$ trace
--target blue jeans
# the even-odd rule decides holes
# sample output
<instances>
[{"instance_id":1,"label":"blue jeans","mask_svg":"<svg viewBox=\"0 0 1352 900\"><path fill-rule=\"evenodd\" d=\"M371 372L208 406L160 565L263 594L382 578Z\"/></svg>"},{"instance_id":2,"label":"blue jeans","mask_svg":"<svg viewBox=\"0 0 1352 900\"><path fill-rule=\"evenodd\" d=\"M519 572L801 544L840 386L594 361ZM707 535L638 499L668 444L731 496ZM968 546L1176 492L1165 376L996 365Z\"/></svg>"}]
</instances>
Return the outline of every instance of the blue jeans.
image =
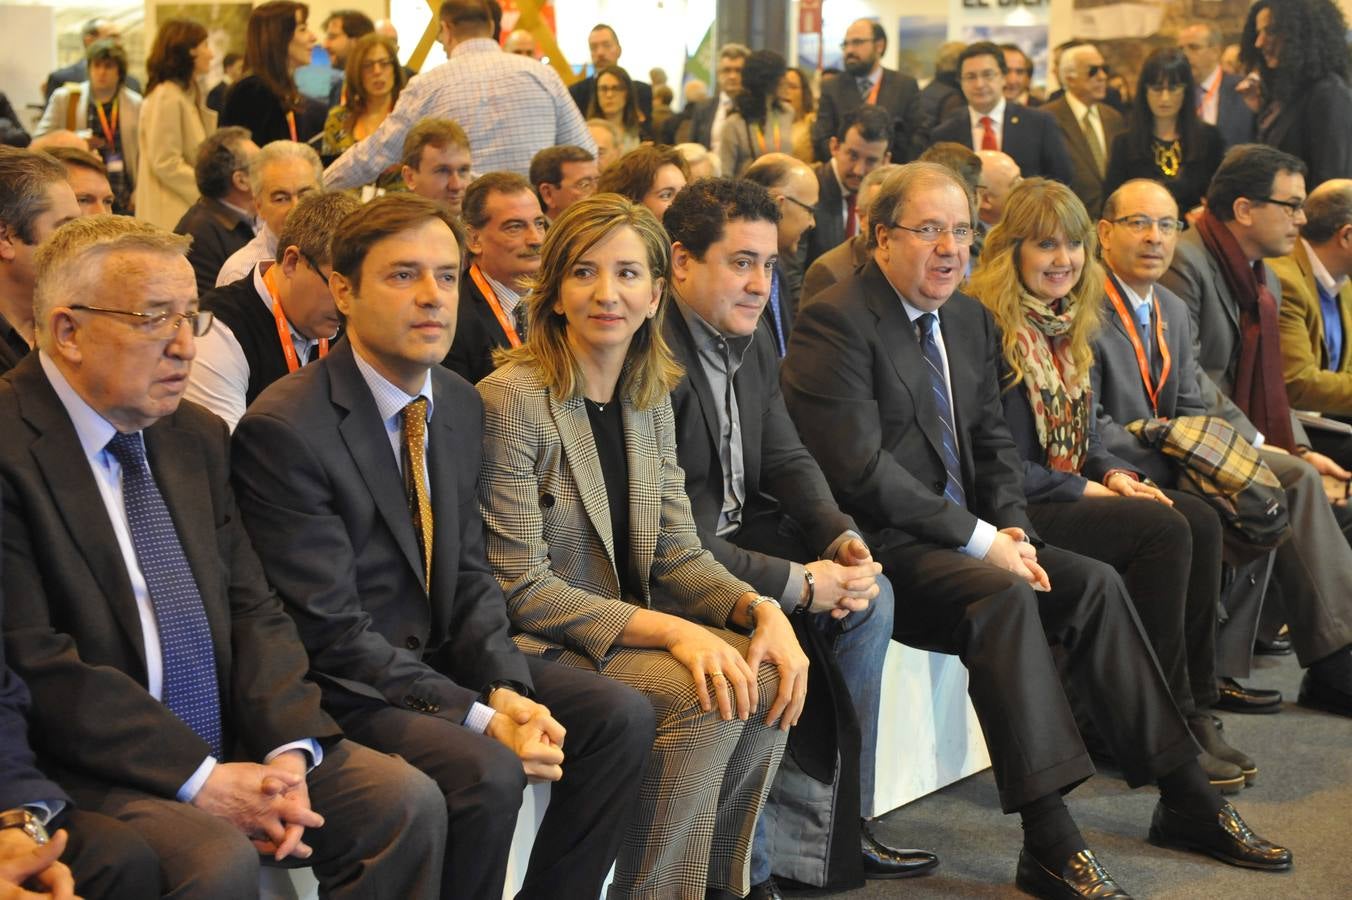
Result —
<instances>
[{"instance_id":1,"label":"blue jeans","mask_svg":"<svg viewBox=\"0 0 1352 900\"><path fill-rule=\"evenodd\" d=\"M867 818L874 814L873 805L876 753L882 674L887 649L892 635L895 599L891 582L881 574L877 580L880 591L864 612L851 614L841 621L833 646L837 663L851 696L860 728L861 750L859 762L861 814ZM771 876L771 864L765 849L765 817L763 812L758 821L751 856L751 884L759 884ZM836 630L838 623L825 612L814 616L815 625L828 633ZM819 835L821 841L824 847L826 835Z\"/></svg>"}]
</instances>

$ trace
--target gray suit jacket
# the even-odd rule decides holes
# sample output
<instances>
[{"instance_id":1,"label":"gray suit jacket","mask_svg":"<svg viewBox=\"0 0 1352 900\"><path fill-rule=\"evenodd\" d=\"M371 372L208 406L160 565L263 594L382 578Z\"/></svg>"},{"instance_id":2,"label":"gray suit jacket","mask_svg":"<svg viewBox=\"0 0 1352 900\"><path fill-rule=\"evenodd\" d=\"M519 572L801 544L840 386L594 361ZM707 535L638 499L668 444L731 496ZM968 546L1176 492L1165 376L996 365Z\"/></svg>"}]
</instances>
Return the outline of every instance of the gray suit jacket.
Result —
<instances>
[{"instance_id":1,"label":"gray suit jacket","mask_svg":"<svg viewBox=\"0 0 1352 900\"><path fill-rule=\"evenodd\" d=\"M1258 431L1230 397L1234 385L1240 350L1240 315L1238 305L1231 297L1218 263L1203 243L1196 228L1184 232L1178 240L1171 266L1159 281L1183 302L1189 315L1194 357L1204 377L1199 380L1201 397L1207 413L1224 417L1246 440L1253 441ZM1309 444L1303 427L1292 414L1292 432L1297 444ZM1268 268L1266 274L1269 289L1280 303L1281 287L1275 274Z\"/></svg>"},{"instance_id":2,"label":"gray suit jacket","mask_svg":"<svg viewBox=\"0 0 1352 900\"><path fill-rule=\"evenodd\" d=\"M541 654L563 647L587 656L603 671L609 652L637 607L652 607L654 592L676 605L668 610L710 626L724 627L740 596L755 589L730 575L700 543L676 454L674 418L669 400L642 411L625 398L622 402L629 486L631 564L645 596L622 598L604 478L583 397L559 398L542 383L534 367L508 363L477 384L484 406L483 465L479 481L479 500L487 533L487 555L506 594L517 643L526 653Z\"/></svg>"},{"instance_id":3,"label":"gray suit jacket","mask_svg":"<svg viewBox=\"0 0 1352 900\"><path fill-rule=\"evenodd\" d=\"M1080 197L1093 218L1098 218L1105 200L1106 163L1104 177L1098 174L1088 142L1067 100L1063 97L1042 107L1042 111L1051 114L1056 119L1068 147L1073 165L1073 175L1070 185ZM1098 107L1103 132L1105 161L1115 138L1125 130L1125 123L1121 114L1103 102Z\"/></svg>"},{"instance_id":4,"label":"gray suit jacket","mask_svg":"<svg viewBox=\"0 0 1352 900\"><path fill-rule=\"evenodd\" d=\"M356 365L350 343L343 339L325 358L275 382L256 400L233 433L233 473L243 517L269 580L283 597L311 656L311 674L325 692L343 691L461 722L479 693L488 684L502 679L533 687L526 661L511 642L503 596L487 565L476 495L480 441L479 400L467 383L439 365L432 367L433 413L428 428L427 466L435 521L431 589L427 588L401 472L370 390Z\"/></svg>"}]
</instances>

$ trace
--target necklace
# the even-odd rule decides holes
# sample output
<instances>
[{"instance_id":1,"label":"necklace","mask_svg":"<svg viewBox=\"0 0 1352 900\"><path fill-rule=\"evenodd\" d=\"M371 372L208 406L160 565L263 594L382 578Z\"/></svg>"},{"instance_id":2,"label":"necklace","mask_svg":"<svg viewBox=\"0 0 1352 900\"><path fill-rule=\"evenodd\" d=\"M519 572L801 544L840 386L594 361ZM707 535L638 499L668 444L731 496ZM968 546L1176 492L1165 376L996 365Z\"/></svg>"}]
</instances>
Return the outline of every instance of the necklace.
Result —
<instances>
[{"instance_id":1,"label":"necklace","mask_svg":"<svg viewBox=\"0 0 1352 900\"><path fill-rule=\"evenodd\" d=\"M1157 139L1152 143L1156 167L1165 178L1173 178L1177 176L1181 167L1181 143L1176 137L1171 143L1165 144Z\"/></svg>"},{"instance_id":2,"label":"necklace","mask_svg":"<svg viewBox=\"0 0 1352 900\"><path fill-rule=\"evenodd\" d=\"M604 403L600 403L589 398L584 397L585 402L596 409L599 412L604 412L606 407L612 401L608 401Z\"/></svg>"}]
</instances>

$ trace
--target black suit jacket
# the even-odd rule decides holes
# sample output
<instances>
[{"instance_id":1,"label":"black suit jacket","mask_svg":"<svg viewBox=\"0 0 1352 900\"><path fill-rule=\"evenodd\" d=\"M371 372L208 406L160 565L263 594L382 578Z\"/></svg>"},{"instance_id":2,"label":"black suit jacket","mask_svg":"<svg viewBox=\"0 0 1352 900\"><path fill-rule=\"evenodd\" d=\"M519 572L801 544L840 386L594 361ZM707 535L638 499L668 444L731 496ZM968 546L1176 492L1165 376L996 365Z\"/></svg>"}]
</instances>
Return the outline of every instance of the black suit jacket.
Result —
<instances>
[{"instance_id":1,"label":"black suit jacket","mask_svg":"<svg viewBox=\"0 0 1352 900\"><path fill-rule=\"evenodd\" d=\"M1237 144L1254 142L1256 134L1256 116L1235 89L1241 80L1241 76L1234 74L1223 74L1219 89L1217 121L1214 126L1219 130L1225 150Z\"/></svg>"},{"instance_id":2,"label":"black suit jacket","mask_svg":"<svg viewBox=\"0 0 1352 900\"><path fill-rule=\"evenodd\" d=\"M584 117L588 115L595 88L595 77L594 75L571 84L568 89L571 96ZM650 84L642 81L634 80L633 85L638 107L645 119L651 121L652 113L652 88Z\"/></svg>"},{"instance_id":3,"label":"black suit jacket","mask_svg":"<svg viewBox=\"0 0 1352 900\"><path fill-rule=\"evenodd\" d=\"M510 342L484 296L473 279L467 276L461 281L455 334L452 345L442 364L472 384L476 384L495 369L492 356L494 349L510 347Z\"/></svg>"},{"instance_id":4,"label":"black suit jacket","mask_svg":"<svg viewBox=\"0 0 1352 900\"><path fill-rule=\"evenodd\" d=\"M1057 124L1047 113L1010 102L1006 102L1003 120L1001 150L1015 160L1023 177L1042 176L1070 185L1074 174L1074 168L1068 148ZM954 141L974 150L969 108L964 106L931 133L933 142Z\"/></svg>"},{"instance_id":5,"label":"black suit jacket","mask_svg":"<svg viewBox=\"0 0 1352 900\"><path fill-rule=\"evenodd\" d=\"M259 549L267 575L284 600L311 655L312 675L325 692L343 691L461 722L483 687L502 679L533 687L526 661L510 639L504 596L486 560L476 488L480 468L482 406L477 392L461 379L439 367L432 367L433 414L428 426L427 467L435 522L431 587L428 591L400 469L370 390L357 367L351 345L344 339L323 359L275 383L249 409L234 433L234 472L245 524Z\"/></svg>"},{"instance_id":6,"label":"black suit jacket","mask_svg":"<svg viewBox=\"0 0 1352 900\"><path fill-rule=\"evenodd\" d=\"M779 361L768 334L759 327L732 382L739 410L746 495L743 523L762 515L788 516L801 529L807 547L821 554L843 531L858 530L852 519L840 511L817 464L802 443L784 405L778 378ZM665 338L687 373L670 396L676 420L677 452L701 543L735 576L753 585L759 593L778 597L788 578L789 560L738 547L736 534L724 539L715 534L724 499L717 404L702 366L692 334L681 312L673 306L664 320Z\"/></svg>"},{"instance_id":7,"label":"black suit jacket","mask_svg":"<svg viewBox=\"0 0 1352 900\"><path fill-rule=\"evenodd\" d=\"M211 752L208 744L147 691L144 640L131 583L110 521L73 424L33 353L0 382L0 470L4 507L4 637L10 662L32 690L34 730L47 769L64 784L69 777L91 786L125 786L171 799ZM294 626L268 584L242 526L229 481L228 432L222 420L186 400L175 411L144 430L147 455L177 530L205 608L214 646L227 758L257 761L281 745L305 738L337 738L338 726L320 710L318 690L303 680L308 663Z\"/></svg>"},{"instance_id":8,"label":"black suit jacket","mask_svg":"<svg viewBox=\"0 0 1352 900\"><path fill-rule=\"evenodd\" d=\"M1307 192L1328 179L1352 177L1352 88L1339 76L1330 74L1301 91L1290 103L1286 104L1267 128L1259 131L1257 140L1302 159L1310 169L1305 178Z\"/></svg>"},{"instance_id":9,"label":"black suit jacket","mask_svg":"<svg viewBox=\"0 0 1352 900\"><path fill-rule=\"evenodd\" d=\"M805 243L804 269L810 266L817 258L845 241L845 224L842 216L843 193L841 185L834 173L829 160L818 164L815 168L819 185L819 200L817 204L813 226L799 239Z\"/></svg>"},{"instance_id":10,"label":"black suit jacket","mask_svg":"<svg viewBox=\"0 0 1352 900\"><path fill-rule=\"evenodd\" d=\"M719 101L719 95L715 94L692 105L687 113L682 113L689 119L689 128L688 141L698 143L707 148L712 148L713 128L713 123L717 113ZM675 137L685 137L678 126Z\"/></svg>"},{"instance_id":11,"label":"black suit jacket","mask_svg":"<svg viewBox=\"0 0 1352 900\"><path fill-rule=\"evenodd\" d=\"M194 269L199 296L213 289L218 275L226 260L254 238L254 231L249 224L218 200L201 196L187 211L174 228L175 233L192 237L188 258Z\"/></svg>"},{"instance_id":12,"label":"black suit jacket","mask_svg":"<svg viewBox=\"0 0 1352 900\"><path fill-rule=\"evenodd\" d=\"M899 164L914 160L929 143L929 131L917 82L910 76L883 67L876 104L889 111L893 118L893 137L890 145L891 161ZM814 155L822 162L829 158L829 138L837 135L844 116L864 103L855 79L846 73L826 82L822 87L817 116L811 131Z\"/></svg>"},{"instance_id":13,"label":"black suit jacket","mask_svg":"<svg viewBox=\"0 0 1352 900\"><path fill-rule=\"evenodd\" d=\"M917 336L896 293L874 261L861 272L827 290L801 311L780 373L786 405L806 445L819 464L842 508L865 529L875 553L919 541L954 548L966 545L980 517L999 528L1017 526L1035 535L1025 511L1022 464L1003 416L997 380L1000 352L994 321L978 301L957 292L940 308L939 318L946 347L967 508L959 507L944 498L945 472L940 453L942 428Z\"/></svg>"}]
</instances>

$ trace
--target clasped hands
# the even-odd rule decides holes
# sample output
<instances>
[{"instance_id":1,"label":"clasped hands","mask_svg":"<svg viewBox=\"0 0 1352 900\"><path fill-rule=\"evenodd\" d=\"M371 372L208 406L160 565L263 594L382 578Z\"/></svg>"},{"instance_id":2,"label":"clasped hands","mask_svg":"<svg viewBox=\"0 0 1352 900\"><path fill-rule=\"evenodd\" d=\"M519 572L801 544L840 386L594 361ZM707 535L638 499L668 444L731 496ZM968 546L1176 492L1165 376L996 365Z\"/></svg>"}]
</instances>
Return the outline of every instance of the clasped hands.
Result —
<instances>
[{"instance_id":1,"label":"clasped hands","mask_svg":"<svg viewBox=\"0 0 1352 900\"><path fill-rule=\"evenodd\" d=\"M486 734L511 749L521 761L529 782L557 781L562 777L563 749L566 730L551 714L548 708L507 688L496 688L488 699L488 703L496 712L486 730Z\"/></svg>"},{"instance_id":2,"label":"clasped hands","mask_svg":"<svg viewBox=\"0 0 1352 900\"><path fill-rule=\"evenodd\" d=\"M304 829L322 827L325 819L311 808L306 781L309 759L303 751L293 749L280 754L265 764L243 763L218 763L192 802L194 806L230 822L249 838L257 849L279 861L291 856L301 860L310 858L313 849L303 842Z\"/></svg>"},{"instance_id":3,"label":"clasped hands","mask_svg":"<svg viewBox=\"0 0 1352 900\"><path fill-rule=\"evenodd\" d=\"M45 845L38 845L27 834L16 828L0 830L0 900L75 900L73 877L68 867L58 860L67 845L67 833L63 830L57 831Z\"/></svg>"}]
</instances>

